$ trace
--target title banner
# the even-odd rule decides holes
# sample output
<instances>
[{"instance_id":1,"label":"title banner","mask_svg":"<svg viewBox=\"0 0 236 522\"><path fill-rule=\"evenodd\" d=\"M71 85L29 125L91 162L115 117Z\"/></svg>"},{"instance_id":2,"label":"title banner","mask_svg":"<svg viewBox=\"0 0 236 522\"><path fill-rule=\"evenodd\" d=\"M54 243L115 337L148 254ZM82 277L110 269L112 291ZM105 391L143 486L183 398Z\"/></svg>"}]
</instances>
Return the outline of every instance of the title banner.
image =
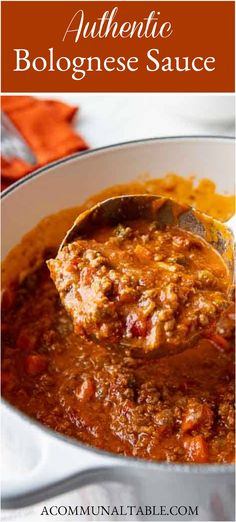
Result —
<instances>
[{"instance_id":1,"label":"title banner","mask_svg":"<svg viewBox=\"0 0 236 522\"><path fill-rule=\"evenodd\" d=\"M2 7L2 91L7 92L193 92L234 92L234 2L168 2L164 1L122 2L70 2L12 2L4 1Z\"/></svg>"}]
</instances>

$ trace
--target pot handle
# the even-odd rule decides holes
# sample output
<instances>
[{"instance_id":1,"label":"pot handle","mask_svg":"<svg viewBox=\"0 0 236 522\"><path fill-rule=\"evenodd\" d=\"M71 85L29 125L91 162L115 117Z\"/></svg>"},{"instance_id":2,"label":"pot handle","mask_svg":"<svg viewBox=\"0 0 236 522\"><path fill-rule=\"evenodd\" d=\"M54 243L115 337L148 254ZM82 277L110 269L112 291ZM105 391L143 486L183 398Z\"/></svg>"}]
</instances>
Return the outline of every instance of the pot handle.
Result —
<instances>
[{"instance_id":1,"label":"pot handle","mask_svg":"<svg viewBox=\"0 0 236 522\"><path fill-rule=\"evenodd\" d=\"M96 495L99 499L104 490L104 484L109 501L109 504L116 504L117 499L115 494L118 486L122 488L122 497L125 496L127 504L134 505L138 505L138 498L139 484L136 480L135 473L127 467L119 466L116 469L112 464L106 467L92 468L81 471L73 475L50 484L19 493L2 495L2 509L8 510L11 509L19 509L34 505L73 491L81 489L87 486L100 486Z\"/></svg>"},{"instance_id":2,"label":"pot handle","mask_svg":"<svg viewBox=\"0 0 236 522\"><path fill-rule=\"evenodd\" d=\"M4 422L2 426L2 509L15 509L30 505L40 501L93 483L101 482L101 477L105 480L114 480L114 475L111 471L123 467L121 462L116 458L99 452L92 448L88 451L84 445L70 443L62 436L56 433L52 433L46 428L37 424L4 402L2 405ZM118 473L117 480L122 480Z\"/></svg>"}]
</instances>

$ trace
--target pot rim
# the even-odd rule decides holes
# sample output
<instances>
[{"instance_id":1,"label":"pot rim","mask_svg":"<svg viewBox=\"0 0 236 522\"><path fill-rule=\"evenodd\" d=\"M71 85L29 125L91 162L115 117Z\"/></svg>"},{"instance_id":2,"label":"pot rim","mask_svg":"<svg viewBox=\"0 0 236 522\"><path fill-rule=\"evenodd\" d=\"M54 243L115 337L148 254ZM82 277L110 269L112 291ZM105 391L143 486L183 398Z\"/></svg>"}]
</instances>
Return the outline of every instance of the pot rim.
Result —
<instances>
[{"instance_id":1,"label":"pot rim","mask_svg":"<svg viewBox=\"0 0 236 522\"><path fill-rule=\"evenodd\" d=\"M212 135L177 135L173 136L165 136L146 138L121 142L113 144L77 152L65 157L49 163L48 164L37 169L20 179L1 192L1 199L5 198L20 186L25 184L35 177L41 174L47 174L47 172L53 168L65 163L87 156L101 153L110 149L116 149L128 146L141 145L145 143L175 141L201 141L205 142L209 141L215 142L219 141L232 143L236 141L236 137L232 136Z\"/></svg>"},{"instance_id":2,"label":"pot rim","mask_svg":"<svg viewBox=\"0 0 236 522\"><path fill-rule=\"evenodd\" d=\"M113 459L125 465L144 467L151 470L184 473L194 472L194 474L205 473L234 473L235 468L234 464L187 464L150 461L135 457L128 457L103 450L77 440L55 431L26 414L2 397L2 402L8 409L45 433L54 437L58 440L92 453L97 456ZM53 168L71 161L88 156L99 154L110 149L115 149L155 142L191 141L216 142L227 142L231 143L235 142L236 138L232 136L210 135L180 135L175 136L167 136L155 137L126 141L78 152L50 163L40 168L20 179L4 190L1 194L1 200L9 196L20 186L29 182L38 175L45 174Z\"/></svg>"},{"instance_id":3,"label":"pot rim","mask_svg":"<svg viewBox=\"0 0 236 522\"><path fill-rule=\"evenodd\" d=\"M93 446L63 434L52 429L25 413L9 402L3 397L1 397L2 404L9 410L31 425L39 428L42 432L55 438L59 441L69 444L82 450L91 452L96 456L114 460L121 464L136 467L144 467L149 470L155 471L160 471L180 473L188 473L190 472L195 474L208 473L206 474L215 473L219 474L230 473L235 473L235 467L234 463L230 464L198 464L172 463L147 460L136 457L120 455Z\"/></svg>"}]
</instances>

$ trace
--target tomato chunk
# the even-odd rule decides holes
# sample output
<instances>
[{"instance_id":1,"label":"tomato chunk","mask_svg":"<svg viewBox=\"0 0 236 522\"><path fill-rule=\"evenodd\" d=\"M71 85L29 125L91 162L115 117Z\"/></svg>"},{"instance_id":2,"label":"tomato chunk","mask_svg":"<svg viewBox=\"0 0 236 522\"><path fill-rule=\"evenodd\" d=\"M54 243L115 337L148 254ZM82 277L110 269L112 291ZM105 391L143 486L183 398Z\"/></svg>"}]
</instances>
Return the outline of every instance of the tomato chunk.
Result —
<instances>
[{"instance_id":1,"label":"tomato chunk","mask_svg":"<svg viewBox=\"0 0 236 522\"><path fill-rule=\"evenodd\" d=\"M130 313L127 317L126 321L126 325L127 333L132 335L134 337L144 337L146 334L147 326L146 319L143 319L140 317L135 313Z\"/></svg>"},{"instance_id":2,"label":"tomato chunk","mask_svg":"<svg viewBox=\"0 0 236 522\"><path fill-rule=\"evenodd\" d=\"M40 374L44 372L46 369L48 365L48 360L46 356L39 354L31 354L26 357L25 362L25 370L28 375L35 376Z\"/></svg>"},{"instance_id":3,"label":"tomato chunk","mask_svg":"<svg viewBox=\"0 0 236 522\"><path fill-rule=\"evenodd\" d=\"M2 307L5 311L10 310L14 302L15 298L15 292L12 288L8 288L3 291L2 300Z\"/></svg>"},{"instance_id":4,"label":"tomato chunk","mask_svg":"<svg viewBox=\"0 0 236 522\"><path fill-rule=\"evenodd\" d=\"M199 463L203 463L208 461L208 447L206 442L202 435L196 435L198 436L190 437L190 436L185 438L184 443L184 447L186 450L187 455L187 459L191 462Z\"/></svg>"},{"instance_id":5,"label":"tomato chunk","mask_svg":"<svg viewBox=\"0 0 236 522\"><path fill-rule=\"evenodd\" d=\"M211 427L213 420L213 413L210 407L197 401L191 401L187 408L183 416L181 428L182 431L185 432L195 429L202 426L207 427Z\"/></svg>"},{"instance_id":6,"label":"tomato chunk","mask_svg":"<svg viewBox=\"0 0 236 522\"><path fill-rule=\"evenodd\" d=\"M89 267L84 267L86 268L83 268L80 275L80 279L83 285L84 284L85 286L89 286L91 285L95 270L93 268Z\"/></svg>"},{"instance_id":7,"label":"tomato chunk","mask_svg":"<svg viewBox=\"0 0 236 522\"><path fill-rule=\"evenodd\" d=\"M76 392L76 397L79 401L84 402L86 402L90 400L94 394L95 390L94 380L93 382L93 380L89 378L85 378L80 386L77 387Z\"/></svg>"},{"instance_id":8,"label":"tomato chunk","mask_svg":"<svg viewBox=\"0 0 236 522\"><path fill-rule=\"evenodd\" d=\"M223 337L222 335L216 333L214 334L209 334L208 338L219 348L226 351L230 348L230 344L228 340Z\"/></svg>"}]
</instances>

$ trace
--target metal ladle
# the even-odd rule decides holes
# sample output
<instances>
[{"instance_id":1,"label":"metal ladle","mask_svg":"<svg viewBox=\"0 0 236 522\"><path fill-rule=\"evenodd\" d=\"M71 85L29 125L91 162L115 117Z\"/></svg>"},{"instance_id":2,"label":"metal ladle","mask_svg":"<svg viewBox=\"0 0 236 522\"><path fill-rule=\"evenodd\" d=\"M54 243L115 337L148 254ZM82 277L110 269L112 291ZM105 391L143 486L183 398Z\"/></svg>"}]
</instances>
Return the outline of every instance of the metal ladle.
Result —
<instances>
[{"instance_id":1,"label":"metal ladle","mask_svg":"<svg viewBox=\"0 0 236 522\"><path fill-rule=\"evenodd\" d=\"M88 210L82 213L78 216L70 230L66 234L59 248L59 251L66 245L79 239L92 238L95 231L105 226L113 226L124 223L130 220L143 219L151 222L155 221L157 225L160 229L165 227L166 225L176 227L192 233L209 243L222 257L231 273L233 272L233 255L234 249L233 230L235 226L235 216L226 222L223 223L185 204L181 204L172 199L160 196L152 195L125 195L123 196L113 197L98 203Z\"/></svg>"},{"instance_id":2,"label":"metal ladle","mask_svg":"<svg viewBox=\"0 0 236 522\"><path fill-rule=\"evenodd\" d=\"M211 217L186 205L181 204L169 198L152 195L125 195L116 197L110 198L97 204L77 217L72 227L67 233L60 246L59 251L65 246L79 239L92 239L97 230L107 226L113 226L124 223L128 221L140 219L155 222L157 228L164 229L166 225L179 228L189 232L204 240L220 254L224 261L229 273L229 279L233 282L233 260L234 244L232 230L229 229L235 221L235 217L230 219L227 223L222 223ZM163 349L158 348L158 356L166 355L164 347ZM186 346L182 345L174 353L186 350ZM194 336L194 343L197 337Z\"/></svg>"}]
</instances>

